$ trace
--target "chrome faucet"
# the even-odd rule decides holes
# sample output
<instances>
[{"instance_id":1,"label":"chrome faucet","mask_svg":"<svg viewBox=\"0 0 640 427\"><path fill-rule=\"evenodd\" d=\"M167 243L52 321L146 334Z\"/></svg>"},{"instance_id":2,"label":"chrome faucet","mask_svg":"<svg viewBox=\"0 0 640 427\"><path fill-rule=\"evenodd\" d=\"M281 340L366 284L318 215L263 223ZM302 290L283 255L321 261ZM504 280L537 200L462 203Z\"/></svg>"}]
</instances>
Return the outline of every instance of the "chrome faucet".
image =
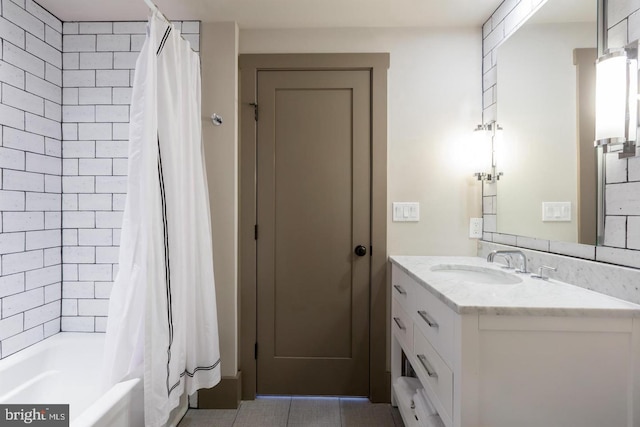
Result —
<instances>
[{"instance_id":1,"label":"chrome faucet","mask_svg":"<svg viewBox=\"0 0 640 427\"><path fill-rule=\"evenodd\" d=\"M527 273L527 261L526 257L522 251L518 250L494 250L488 254L487 259L488 262L494 262L495 256L501 256L505 257L514 255L520 257L521 260L520 269L516 269L516 273Z\"/></svg>"},{"instance_id":2,"label":"chrome faucet","mask_svg":"<svg viewBox=\"0 0 640 427\"><path fill-rule=\"evenodd\" d=\"M491 262L495 262L494 258L496 257L500 257L504 259L504 260L506 264L501 268L509 270L514 269L514 267L512 267L513 257L512 259L511 254L501 253L495 253L491 258Z\"/></svg>"}]
</instances>

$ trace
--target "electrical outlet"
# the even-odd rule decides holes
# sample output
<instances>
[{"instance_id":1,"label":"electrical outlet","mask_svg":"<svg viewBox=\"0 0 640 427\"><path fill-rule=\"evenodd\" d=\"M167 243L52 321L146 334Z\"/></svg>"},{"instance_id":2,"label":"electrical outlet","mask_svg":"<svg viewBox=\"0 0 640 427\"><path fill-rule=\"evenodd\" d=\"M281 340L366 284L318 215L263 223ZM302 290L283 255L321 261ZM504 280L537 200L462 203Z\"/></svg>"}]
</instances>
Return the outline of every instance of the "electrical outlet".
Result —
<instances>
[{"instance_id":1,"label":"electrical outlet","mask_svg":"<svg viewBox=\"0 0 640 427\"><path fill-rule=\"evenodd\" d=\"M483 219L481 218L470 218L469 235L470 238L482 238L483 226Z\"/></svg>"}]
</instances>

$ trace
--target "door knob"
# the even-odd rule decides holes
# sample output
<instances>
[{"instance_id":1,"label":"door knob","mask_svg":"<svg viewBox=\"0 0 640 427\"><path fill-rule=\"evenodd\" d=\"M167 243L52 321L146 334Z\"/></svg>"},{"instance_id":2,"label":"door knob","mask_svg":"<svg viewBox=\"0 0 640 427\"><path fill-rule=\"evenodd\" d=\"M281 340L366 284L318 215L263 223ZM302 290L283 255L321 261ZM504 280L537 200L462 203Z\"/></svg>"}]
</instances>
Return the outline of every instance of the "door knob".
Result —
<instances>
[{"instance_id":1,"label":"door knob","mask_svg":"<svg viewBox=\"0 0 640 427\"><path fill-rule=\"evenodd\" d=\"M356 255L361 257L366 255L367 251L366 247L362 245L357 245L354 251Z\"/></svg>"}]
</instances>

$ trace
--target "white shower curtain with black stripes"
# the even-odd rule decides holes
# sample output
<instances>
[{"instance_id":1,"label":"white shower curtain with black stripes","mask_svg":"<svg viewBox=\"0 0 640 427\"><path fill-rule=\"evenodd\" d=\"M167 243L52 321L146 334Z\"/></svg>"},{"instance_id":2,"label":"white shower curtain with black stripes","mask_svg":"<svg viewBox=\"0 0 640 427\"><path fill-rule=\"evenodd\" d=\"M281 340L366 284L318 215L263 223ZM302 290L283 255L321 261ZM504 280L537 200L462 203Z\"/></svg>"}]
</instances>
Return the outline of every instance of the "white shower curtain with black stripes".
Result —
<instances>
[{"instance_id":1,"label":"white shower curtain with black stripes","mask_svg":"<svg viewBox=\"0 0 640 427\"><path fill-rule=\"evenodd\" d=\"M108 386L129 378L144 378L145 426L163 426L184 393L191 394L201 388L210 388L220 381L220 357L213 266L209 202L201 136L200 58L174 27L155 11L149 19L147 37L137 62L131 106L128 177L128 192L123 221L119 260L119 272L111 293L105 350L104 383Z\"/></svg>"}]
</instances>

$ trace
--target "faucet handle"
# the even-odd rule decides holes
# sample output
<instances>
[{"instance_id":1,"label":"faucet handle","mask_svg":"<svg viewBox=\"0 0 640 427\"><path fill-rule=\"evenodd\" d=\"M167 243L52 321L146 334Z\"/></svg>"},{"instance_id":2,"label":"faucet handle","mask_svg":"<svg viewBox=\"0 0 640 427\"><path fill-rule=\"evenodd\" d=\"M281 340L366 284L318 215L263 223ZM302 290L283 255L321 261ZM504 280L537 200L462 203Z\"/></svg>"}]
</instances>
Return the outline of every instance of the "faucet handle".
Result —
<instances>
[{"instance_id":1,"label":"faucet handle","mask_svg":"<svg viewBox=\"0 0 640 427\"><path fill-rule=\"evenodd\" d=\"M548 266L540 266L538 269L538 274L531 274L531 277L534 278L544 280L549 280L549 276L545 274L545 270L552 271L557 271L557 268L552 267Z\"/></svg>"}]
</instances>

